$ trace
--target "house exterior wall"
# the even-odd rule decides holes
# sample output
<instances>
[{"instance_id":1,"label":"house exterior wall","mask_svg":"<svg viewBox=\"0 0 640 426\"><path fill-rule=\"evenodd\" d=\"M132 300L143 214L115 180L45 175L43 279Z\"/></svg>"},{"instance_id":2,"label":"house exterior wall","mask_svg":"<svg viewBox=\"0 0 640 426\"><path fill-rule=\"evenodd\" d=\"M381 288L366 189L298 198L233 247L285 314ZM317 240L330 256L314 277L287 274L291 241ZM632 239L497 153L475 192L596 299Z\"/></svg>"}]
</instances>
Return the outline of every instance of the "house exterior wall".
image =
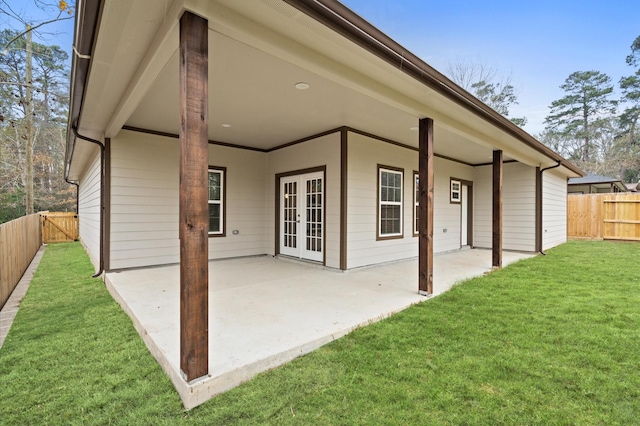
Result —
<instances>
[{"instance_id":1,"label":"house exterior wall","mask_svg":"<svg viewBox=\"0 0 640 426\"><path fill-rule=\"evenodd\" d=\"M413 217L413 171L418 169L418 157L416 152L358 134L348 132L347 162L348 174L347 192L348 196L347 207L347 269L417 256L418 239L413 237L412 223ZM385 240L377 240L377 182L378 164L403 170L403 237Z\"/></svg>"},{"instance_id":2,"label":"house exterior wall","mask_svg":"<svg viewBox=\"0 0 640 426\"><path fill-rule=\"evenodd\" d=\"M437 253L461 249L462 203L450 203L451 191L450 180L454 178L473 182L473 167L437 157L434 160L434 252Z\"/></svg>"},{"instance_id":3,"label":"house exterior wall","mask_svg":"<svg viewBox=\"0 0 640 426\"><path fill-rule=\"evenodd\" d=\"M348 136L348 162L347 267L352 268L414 257L418 255L418 238L413 233L414 207L414 190L413 179L414 171L418 171L418 155L416 151L391 144L359 134L350 132ZM472 167L440 158L434 158L434 251L439 252L460 249L461 204L450 204L450 177L471 181L473 176ZM377 174L379 164L404 170L403 189L403 237L385 240L377 240Z\"/></svg>"},{"instance_id":4,"label":"house exterior wall","mask_svg":"<svg viewBox=\"0 0 640 426\"><path fill-rule=\"evenodd\" d=\"M535 248L535 168L519 163L505 163L503 169L503 249L533 252ZM474 214L473 239L475 247L484 248L492 248L492 165L476 167L474 173Z\"/></svg>"},{"instance_id":5,"label":"house exterior wall","mask_svg":"<svg viewBox=\"0 0 640 426\"><path fill-rule=\"evenodd\" d=\"M121 131L118 137L111 139L111 171L110 269L116 269L174 263L179 262L178 217L179 212L178 199L179 145L177 139L128 131Z\"/></svg>"},{"instance_id":6,"label":"house exterior wall","mask_svg":"<svg viewBox=\"0 0 640 426\"><path fill-rule=\"evenodd\" d=\"M275 198L276 174L284 173L322 166L326 166L325 195L326 199L325 206L325 242L326 266L340 268L340 184L341 168L340 131L307 141L272 151L267 154L267 171L264 190L267 198L266 206L267 244L266 253L275 255L275 214L276 202Z\"/></svg>"},{"instance_id":7,"label":"house exterior wall","mask_svg":"<svg viewBox=\"0 0 640 426\"><path fill-rule=\"evenodd\" d=\"M272 227L265 221L266 213L265 207L267 198L274 192L265 190L266 153L215 145L209 145L209 166L226 167L226 237L209 237L209 258L213 259L266 254L269 250L267 243L267 233ZM235 229L238 233L234 234Z\"/></svg>"},{"instance_id":8,"label":"house exterior wall","mask_svg":"<svg viewBox=\"0 0 640 426\"><path fill-rule=\"evenodd\" d=\"M118 137L111 140L111 213L110 269L116 269L174 263L179 262L179 144L178 139L123 130ZM262 221L265 195L262 185L265 167L264 153L233 148L209 145L209 165L227 167L226 182L226 237L209 237L209 259L215 259L265 253L265 225ZM238 235L231 234L234 229L239 231Z\"/></svg>"},{"instance_id":9,"label":"house exterior wall","mask_svg":"<svg viewBox=\"0 0 640 426\"><path fill-rule=\"evenodd\" d=\"M79 228L80 241L88 254L91 261L96 269L99 267L100 243L100 224L101 172L100 151L96 149L96 153L88 164L87 168L79 182L78 195L78 206Z\"/></svg>"},{"instance_id":10,"label":"house exterior wall","mask_svg":"<svg viewBox=\"0 0 640 426\"><path fill-rule=\"evenodd\" d=\"M591 185L586 184L584 185L572 185L568 186L568 193L587 194L589 194L593 192L597 192L597 189L596 191L592 191Z\"/></svg>"},{"instance_id":11,"label":"house exterior wall","mask_svg":"<svg viewBox=\"0 0 640 426\"><path fill-rule=\"evenodd\" d=\"M340 131L266 153L209 144L209 166L226 167L226 236L209 238L209 258L214 259L275 253L276 174L326 166L325 196L325 250L327 267L340 268L340 186L341 160ZM111 139L111 167L110 270L179 262L178 213L179 141L174 138L123 130L117 138ZM418 168L417 151L348 131L347 194L347 269L418 256L418 238L413 234L414 212L414 194L413 177ZM434 253L460 249L461 204L450 203L450 178L472 181L473 188L473 246L491 248L491 166L475 167L436 157L434 161ZM503 192L503 248L509 250L535 251L535 169L520 163L506 163L504 167ZM383 240L377 238L377 164L404 170L403 199L403 238ZM96 266L99 252L99 153L84 175L80 188L81 237ZM566 241L566 178L549 170L544 178L544 248Z\"/></svg>"},{"instance_id":12,"label":"house exterior wall","mask_svg":"<svg viewBox=\"0 0 640 426\"><path fill-rule=\"evenodd\" d=\"M543 217L542 242L543 250L545 250L563 243L567 241L567 181L565 176L552 169L544 172L542 179L543 195Z\"/></svg>"}]
</instances>

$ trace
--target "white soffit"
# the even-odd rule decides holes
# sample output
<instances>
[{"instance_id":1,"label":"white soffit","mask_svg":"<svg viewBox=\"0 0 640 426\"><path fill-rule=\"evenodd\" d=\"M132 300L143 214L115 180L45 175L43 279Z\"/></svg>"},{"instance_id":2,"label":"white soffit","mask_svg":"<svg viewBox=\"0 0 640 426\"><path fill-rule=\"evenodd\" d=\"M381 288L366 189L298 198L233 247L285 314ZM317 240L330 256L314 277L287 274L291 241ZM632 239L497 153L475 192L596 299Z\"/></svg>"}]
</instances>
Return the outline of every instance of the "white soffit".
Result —
<instances>
[{"instance_id":1,"label":"white soffit","mask_svg":"<svg viewBox=\"0 0 640 426\"><path fill-rule=\"evenodd\" d=\"M141 61L145 56L152 41L165 21L165 17L174 2L170 0L106 0L101 15L92 59L87 88L85 93L79 126L80 131L98 131L103 134L108 123L121 100L122 96L137 70Z\"/></svg>"}]
</instances>

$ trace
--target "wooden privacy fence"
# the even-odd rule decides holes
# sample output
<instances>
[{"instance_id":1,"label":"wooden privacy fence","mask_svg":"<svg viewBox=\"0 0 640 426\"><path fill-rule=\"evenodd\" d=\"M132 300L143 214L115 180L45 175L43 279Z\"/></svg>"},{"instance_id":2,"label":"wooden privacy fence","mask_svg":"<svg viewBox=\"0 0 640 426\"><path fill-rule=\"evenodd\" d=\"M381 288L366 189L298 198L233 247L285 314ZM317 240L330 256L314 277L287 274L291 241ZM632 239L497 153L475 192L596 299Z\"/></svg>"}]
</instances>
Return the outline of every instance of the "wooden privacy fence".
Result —
<instances>
[{"instance_id":1,"label":"wooden privacy fence","mask_svg":"<svg viewBox=\"0 0 640 426\"><path fill-rule=\"evenodd\" d=\"M636 193L626 194L609 194L576 194L568 196L567 211L567 237L573 239L598 239L617 240L640 241L640 194Z\"/></svg>"},{"instance_id":2,"label":"wooden privacy fence","mask_svg":"<svg viewBox=\"0 0 640 426\"><path fill-rule=\"evenodd\" d=\"M41 212L40 214L42 218L42 240L44 244L62 242L70 242L78 239L78 215L73 212L69 213L65 212Z\"/></svg>"},{"instance_id":3,"label":"wooden privacy fence","mask_svg":"<svg viewBox=\"0 0 640 426\"><path fill-rule=\"evenodd\" d=\"M40 214L33 214L0 225L0 308L5 304L11 294L37 252L42 243Z\"/></svg>"}]
</instances>

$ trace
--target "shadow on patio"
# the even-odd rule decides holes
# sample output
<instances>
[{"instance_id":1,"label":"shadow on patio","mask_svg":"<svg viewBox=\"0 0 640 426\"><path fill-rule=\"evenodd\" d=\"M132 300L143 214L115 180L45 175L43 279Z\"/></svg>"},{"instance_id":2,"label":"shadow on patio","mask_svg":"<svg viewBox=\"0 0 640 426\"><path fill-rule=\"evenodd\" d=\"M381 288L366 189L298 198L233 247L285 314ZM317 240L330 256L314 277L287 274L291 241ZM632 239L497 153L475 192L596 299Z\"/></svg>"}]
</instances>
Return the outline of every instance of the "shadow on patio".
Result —
<instances>
[{"instance_id":1,"label":"shadow on patio","mask_svg":"<svg viewBox=\"0 0 640 426\"><path fill-rule=\"evenodd\" d=\"M216 395L240 384L258 373L278 366L344 335L356 328L377 321L426 299L418 294L418 260L414 259L343 272L293 260L265 256L213 261L209 261L209 377L188 385L181 377L179 363L179 265L174 265L106 273L105 279L109 291L133 320L135 326L151 352L172 380L187 409L194 407ZM474 249L434 255L434 295L440 294L462 280L483 274L491 269L491 251ZM504 251L503 260L504 266L532 255Z\"/></svg>"}]
</instances>

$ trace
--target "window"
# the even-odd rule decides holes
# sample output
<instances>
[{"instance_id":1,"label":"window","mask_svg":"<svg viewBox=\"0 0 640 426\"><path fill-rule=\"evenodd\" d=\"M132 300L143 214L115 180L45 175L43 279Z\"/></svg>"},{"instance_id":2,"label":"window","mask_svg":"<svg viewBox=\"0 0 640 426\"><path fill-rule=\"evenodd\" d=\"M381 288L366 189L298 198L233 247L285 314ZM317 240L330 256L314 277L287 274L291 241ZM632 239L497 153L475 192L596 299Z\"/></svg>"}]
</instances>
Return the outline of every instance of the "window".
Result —
<instances>
[{"instance_id":1,"label":"window","mask_svg":"<svg viewBox=\"0 0 640 426\"><path fill-rule=\"evenodd\" d=\"M208 172L208 206L209 228L209 236L225 236L225 181L225 168L214 167L210 166Z\"/></svg>"},{"instance_id":2,"label":"window","mask_svg":"<svg viewBox=\"0 0 640 426\"><path fill-rule=\"evenodd\" d=\"M403 170L378 165L378 238L391 237L402 237L402 203L403 193Z\"/></svg>"},{"instance_id":3,"label":"window","mask_svg":"<svg viewBox=\"0 0 640 426\"><path fill-rule=\"evenodd\" d=\"M419 234L418 220L419 194L419 172L414 171L413 177L414 187L414 213L413 228L413 232L414 236Z\"/></svg>"},{"instance_id":4,"label":"window","mask_svg":"<svg viewBox=\"0 0 640 426\"><path fill-rule=\"evenodd\" d=\"M450 182L451 191L450 194L450 202L453 203L461 203L461 182L458 180L453 180L453 178Z\"/></svg>"}]
</instances>

